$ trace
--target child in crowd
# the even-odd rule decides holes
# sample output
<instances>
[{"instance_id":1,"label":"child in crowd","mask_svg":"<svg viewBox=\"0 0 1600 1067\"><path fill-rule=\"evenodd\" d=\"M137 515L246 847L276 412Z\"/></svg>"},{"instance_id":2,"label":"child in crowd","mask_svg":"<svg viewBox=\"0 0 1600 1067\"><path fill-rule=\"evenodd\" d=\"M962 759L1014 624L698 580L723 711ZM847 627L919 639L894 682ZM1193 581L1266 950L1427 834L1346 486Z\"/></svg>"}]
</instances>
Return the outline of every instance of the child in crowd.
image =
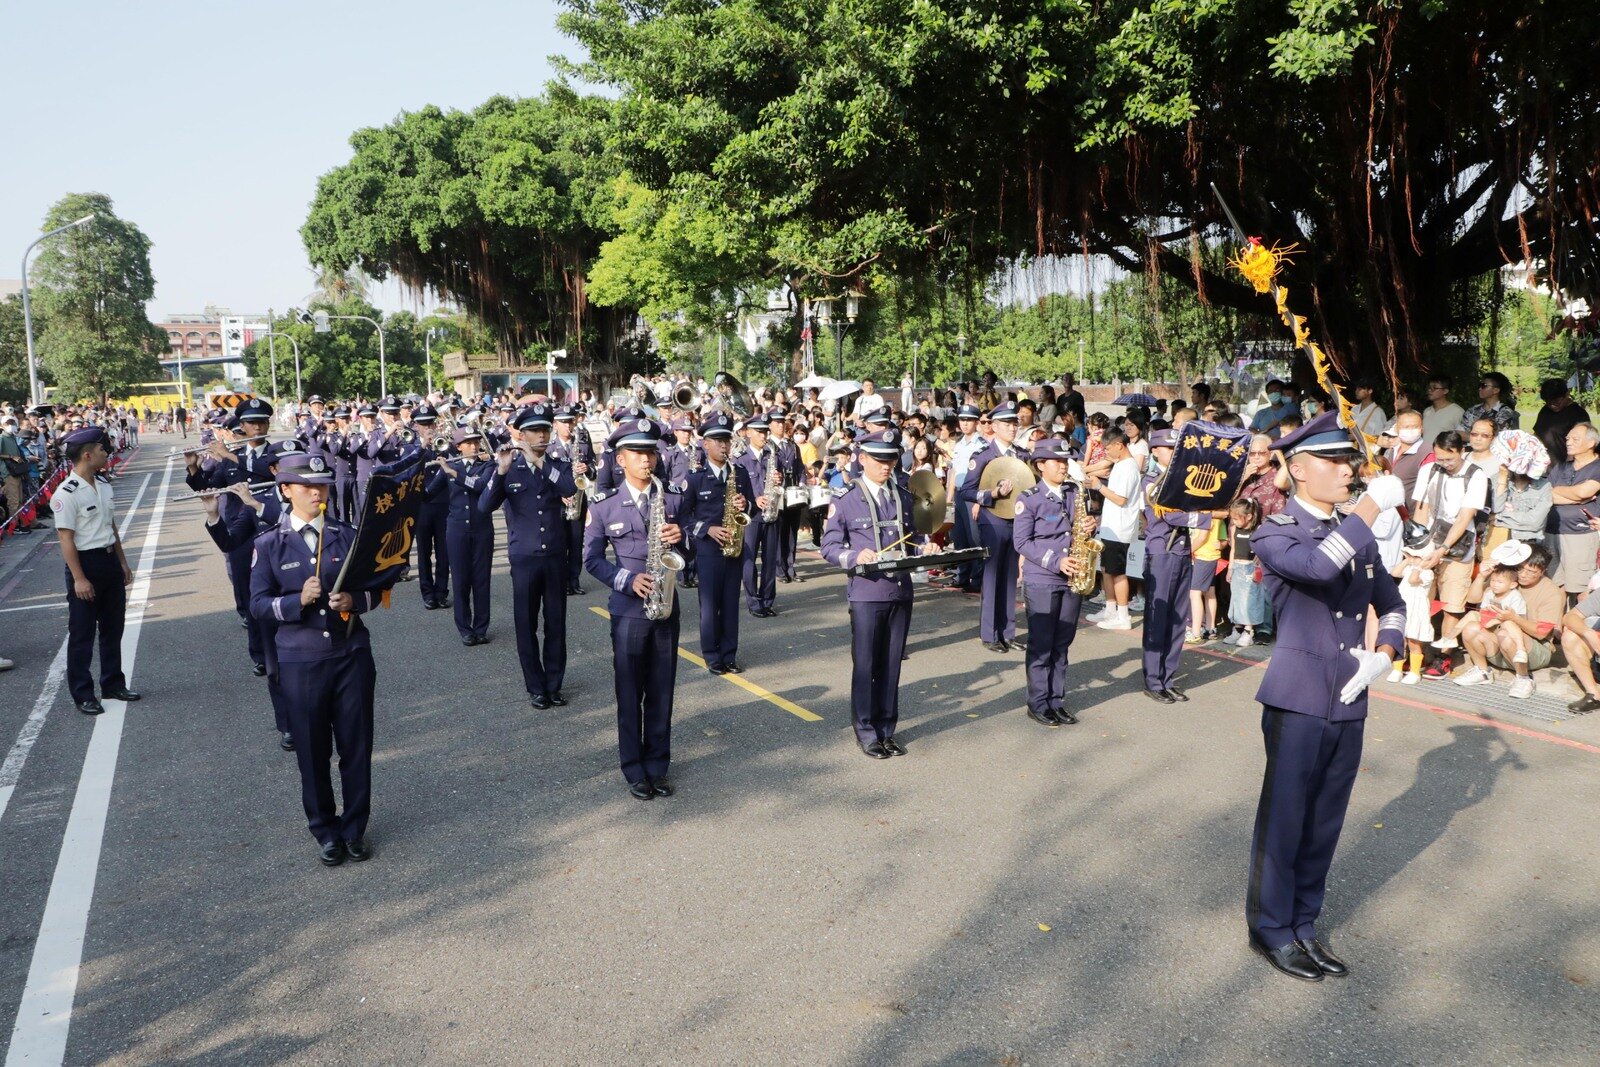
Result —
<instances>
[{"instance_id":1,"label":"child in crowd","mask_svg":"<svg viewBox=\"0 0 1600 1067\"><path fill-rule=\"evenodd\" d=\"M1227 539L1225 520L1214 519L1208 531L1197 541L1192 550L1193 566L1189 591L1191 627L1186 636L1186 642L1195 643L1213 640L1217 635L1217 614L1218 600L1216 587L1223 544Z\"/></svg>"},{"instance_id":2,"label":"child in crowd","mask_svg":"<svg viewBox=\"0 0 1600 1067\"><path fill-rule=\"evenodd\" d=\"M1259 566L1251 545L1251 539L1260 522L1260 506L1254 499L1244 498L1234 502L1229 509L1231 560L1229 574L1230 595L1229 621L1239 627L1223 642L1243 648L1253 646L1255 628L1264 624L1266 616L1266 597L1259 578Z\"/></svg>"},{"instance_id":3,"label":"child in crowd","mask_svg":"<svg viewBox=\"0 0 1600 1067\"><path fill-rule=\"evenodd\" d=\"M1397 580L1406 611L1405 637L1406 641L1406 660L1396 660L1388 679L1390 683L1415 684L1420 683L1424 644L1434 640L1432 597L1434 571L1422 565L1431 552L1431 544L1425 537L1416 544L1403 545L1399 562L1391 572Z\"/></svg>"}]
</instances>

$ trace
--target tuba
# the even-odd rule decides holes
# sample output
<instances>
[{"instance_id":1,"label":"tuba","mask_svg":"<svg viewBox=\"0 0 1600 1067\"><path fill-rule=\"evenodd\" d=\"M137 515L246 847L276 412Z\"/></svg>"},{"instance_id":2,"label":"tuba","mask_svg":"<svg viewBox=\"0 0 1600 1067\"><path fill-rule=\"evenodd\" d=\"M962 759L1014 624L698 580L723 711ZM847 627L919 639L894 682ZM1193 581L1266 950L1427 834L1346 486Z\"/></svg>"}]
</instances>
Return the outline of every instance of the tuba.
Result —
<instances>
[{"instance_id":1,"label":"tuba","mask_svg":"<svg viewBox=\"0 0 1600 1067\"><path fill-rule=\"evenodd\" d=\"M680 553L667 547L662 540L661 531L664 524L664 502L666 488L660 480L652 479L655 492L647 527L648 551L645 572L652 580L651 594L645 599L644 611L647 618L653 621L669 618L674 608L677 574L685 568L685 559Z\"/></svg>"},{"instance_id":2,"label":"tuba","mask_svg":"<svg viewBox=\"0 0 1600 1067\"><path fill-rule=\"evenodd\" d=\"M1103 542L1096 538L1097 520L1089 514L1086 501L1088 490L1080 483L1076 488L1069 557L1078 561L1080 570L1069 579L1069 590L1076 595L1082 596L1090 594L1096 587L1100 556L1103 549Z\"/></svg>"},{"instance_id":3,"label":"tuba","mask_svg":"<svg viewBox=\"0 0 1600 1067\"><path fill-rule=\"evenodd\" d=\"M725 412L732 417L738 419L745 419L750 416L752 407L748 391L734 376L725 372L719 372L713 380L711 408Z\"/></svg>"}]
</instances>

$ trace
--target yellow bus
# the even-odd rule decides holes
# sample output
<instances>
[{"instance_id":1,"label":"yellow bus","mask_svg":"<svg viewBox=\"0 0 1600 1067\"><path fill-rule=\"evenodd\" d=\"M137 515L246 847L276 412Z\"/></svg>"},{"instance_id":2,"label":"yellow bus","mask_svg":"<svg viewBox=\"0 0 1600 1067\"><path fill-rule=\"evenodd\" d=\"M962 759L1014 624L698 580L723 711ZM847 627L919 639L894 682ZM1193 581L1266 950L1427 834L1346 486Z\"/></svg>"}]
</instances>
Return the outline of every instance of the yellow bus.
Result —
<instances>
[{"instance_id":1,"label":"yellow bus","mask_svg":"<svg viewBox=\"0 0 1600 1067\"><path fill-rule=\"evenodd\" d=\"M133 384L113 395L110 401L147 412L169 411L179 406L191 409L193 404L192 389L188 382L164 381L158 382ZM44 391L44 402L57 403L58 390L54 387L47 387ZM95 400L79 400L78 405L93 404Z\"/></svg>"}]
</instances>

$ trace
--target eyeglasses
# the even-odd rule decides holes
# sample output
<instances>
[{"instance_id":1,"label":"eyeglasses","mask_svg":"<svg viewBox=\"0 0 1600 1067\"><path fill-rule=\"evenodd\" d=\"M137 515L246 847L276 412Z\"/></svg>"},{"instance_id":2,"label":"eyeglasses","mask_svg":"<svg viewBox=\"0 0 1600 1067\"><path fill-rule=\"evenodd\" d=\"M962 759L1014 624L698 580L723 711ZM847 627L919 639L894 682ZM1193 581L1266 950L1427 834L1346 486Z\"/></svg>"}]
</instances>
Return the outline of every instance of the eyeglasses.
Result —
<instances>
[{"instance_id":1,"label":"eyeglasses","mask_svg":"<svg viewBox=\"0 0 1600 1067\"><path fill-rule=\"evenodd\" d=\"M1270 455L1270 450L1251 450L1246 454L1251 457L1262 457Z\"/></svg>"}]
</instances>

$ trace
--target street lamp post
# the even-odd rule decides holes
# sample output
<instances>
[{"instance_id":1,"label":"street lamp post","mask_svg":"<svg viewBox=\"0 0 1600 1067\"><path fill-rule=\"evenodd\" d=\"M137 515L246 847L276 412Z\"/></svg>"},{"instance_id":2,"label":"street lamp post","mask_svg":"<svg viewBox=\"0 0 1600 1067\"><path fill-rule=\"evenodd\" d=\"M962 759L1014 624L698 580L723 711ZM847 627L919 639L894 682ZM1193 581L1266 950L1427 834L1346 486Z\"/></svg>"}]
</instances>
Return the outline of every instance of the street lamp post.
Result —
<instances>
[{"instance_id":1,"label":"street lamp post","mask_svg":"<svg viewBox=\"0 0 1600 1067\"><path fill-rule=\"evenodd\" d=\"M438 328L430 327L425 333L425 355L426 393L431 397L433 390L433 383L431 367L431 342Z\"/></svg>"},{"instance_id":2,"label":"street lamp post","mask_svg":"<svg viewBox=\"0 0 1600 1067\"><path fill-rule=\"evenodd\" d=\"M22 257L21 292L25 324L25 337L31 402L35 407L42 402L31 321L28 279L28 260L34 248L49 238L94 221L96 215L92 213L81 218L43 234L27 246Z\"/></svg>"},{"instance_id":3,"label":"street lamp post","mask_svg":"<svg viewBox=\"0 0 1600 1067\"><path fill-rule=\"evenodd\" d=\"M291 335L274 331L266 335L269 340L269 355L271 351L271 340L277 337L283 337L291 343L294 352L296 391L296 397L297 405L303 402L303 394L301 380L301 365L300 352L297 340ZM274 357L273 362L274 392L274 405L276 408L276 374Z\"/></svg>"},{"instance_id":4,"label":"street lamp post","mask_svg":"<svg viewBox=\"0 0 1600 1067\"><path fill-rule=\"evenodd\" d=\"M920 341L912 341L913 356L912 379L912 386L913 400L919 378Z\"/></svg>"},{"instance_id":5,"label":"street lamp post","mask_svg":"<svg viewBox=\"0 0 1600 1067\"><path fill-rule=\"evenodd\" d=\"M1080 382L1084 380L1084 376L1085 362L1084 364L1085 339L1081 338L1077 342L1079 350L1079 365L1078 378Z\"/></svg>"},{"instance_id":6,"label":"street lamp post","mask_svg":"<svg viewBox=\"0 0 1600 1067\"><path fill-rule=\"evenodd\" d=\"M847 290L845 297L845 318L834 317L833 308L835 298L829 297L817 300L818 309L817 322L824 327L832 326L836 341L836 358L837 376L841 381L844 377L842 353L842 339L844 331L857 320L859 313L859 294Z\"/></svg>"},{"instance_id":7,"label":"street lamp post","mask_svg":"<svg viewBox=\"0 0 1600 1067\"><path fill-rule=\"evenodd\" d=\"M967 342L967 336L963 332L958 334L956 339L959 351L958 383L964 383L965 379L965 350Z\"/></svg>"},{"instance_id":8,"label":"street lamp post","mask_svg":"<svg viewBox=\"0 0 1600 1067\"><path fill-rule=\"evenodd\" d=\"M269 344L269 362L271 367L272 387L272 402L275 412L279 405L278 381L276 372L275 351L275 335L272 331L273 321L273 309L269 308L268 319L269 330L267 337Z\"/></svg>"},{"instance_id":9,"label":"street lamp post","mask_svg":"<svg viewBox=\"0 0 1600 1067\"><path fill-rule=\"evenodd\" d=\"M554 403L553 384L553 373L557 359L565 359L568 352L564 349L551 350L547 353L546 366L547 385L546 394L552 404Z\"/></svg>"},{"instance_id":10,"label":"street lamp post","mask_svg":"<svg viewBox=\"0 0 1600 1067\"><path fill-rule=\"evenodd\" d=\"M330 320L359 320L373 325L379 338L380 348L380 394L387 396L386 360L384 332L381 324L371 317L356 315L332 315L324 311L313 312L314 331L318 333L331 333Z\"/></svg>"}]
</instances>

